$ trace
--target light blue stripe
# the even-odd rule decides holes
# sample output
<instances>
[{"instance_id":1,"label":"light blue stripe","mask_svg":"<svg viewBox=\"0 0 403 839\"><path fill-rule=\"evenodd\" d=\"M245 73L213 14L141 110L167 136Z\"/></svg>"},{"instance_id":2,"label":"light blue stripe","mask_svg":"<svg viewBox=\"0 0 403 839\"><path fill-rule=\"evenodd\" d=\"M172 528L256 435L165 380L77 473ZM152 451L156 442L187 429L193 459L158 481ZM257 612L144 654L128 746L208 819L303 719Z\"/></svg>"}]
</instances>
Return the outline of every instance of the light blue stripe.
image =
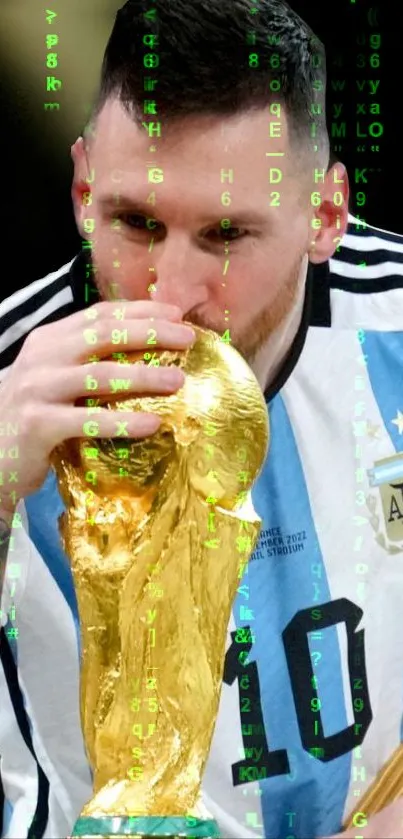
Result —
<instances>
[{"instance_id":1,"label":"light blue stripe","mask_svg":"<svg viewBox=\"0 0 403 839\"><path fill-rule=\"evenodd\" d=\"M3 835L6 835L9 830L11 821L13 814L14 810L14 806L12 804L9 800L5 798L4 802L3 813Z\"/></svg>"},{"instance_id":2,"label":"light blue stripe","mask_svg":"<svg viewBox=\"0 0 403 839\"><path fill-rule=\"evenodd\" d=\"M390 461L386 464L380 465L368 470L368 474L370 486L379 486L383 483L401 479L403 478L403 459L401 454L398 454L395 460Z\"/></svg>"},{"instance_id":3,"label":"light blue stripe","mask_svg":"<svg viewBox=\"0 0 403 839\"><path fill-rule=\"evenodd\" d=\"M62 548L58 522L59 517L66 508L59 493L55 473L50 469L41 489L24 499L28 521L29 535L66 601L71 611L74 621L78 654L81 655L78 608L72 574L69 561Z\"/></svg>"},{"instance_id":4,"label":"light blue stripe","mask_svg":"<svg viewBox=\"0 0 403 839\"><path fill-rule=\"evenodd\" d=\"M239 620L240 606L246 602L240 593L234 604L234 614L237 626L250 625L256 639L247 660L257 660L264 720L270 751L287 748L291 774L259 780L265 839L284 839L292 835L296 837L325 836L340 831L350 779L351 753L324 763L308 754L302 746L281 633L298 611L319 606L331 599L325 567L318 540L301 463L290 422L281 396L277 395L270 406L271 444L265 467L254 487L252 495L255 508L263 522L262 529L280 528L284 535L306 531L305 551L272 557L260 538L258 546L264 557L250 560L249 569L242 582L250 587L249 605L254 615L254 620ZM340 652L336 626L322 631L322 639L313 643L311 648L323 652L316 668L325 737L344 729L348 725L343 688ZM320 583L320 598L314 601L314 579ZM312 563L320 567L321 579L312 574ZM295 813L291 825L289 813Z\"/></svg>"},{"instance_id":5,"label":"light blue stripe","mask_svg":"<svg viewBox=\"0 0 403 839\"><path fill-rule=\"evenodd\" d=\"M366 357L367 371L373 394L385 428L397 453L401 453L403 449L403 435L399 433L398 426L391 421L397 418L397 410L403 411L403 332L379 332L367 331L364 335L362 350ZM402 713L400 729L400 739L403 743L403 713ZM394 478L390 478L391 482L400 482L398 475ZM402 526L402 541L403 539L403 524Z\"/></svg>"}]
</instances>

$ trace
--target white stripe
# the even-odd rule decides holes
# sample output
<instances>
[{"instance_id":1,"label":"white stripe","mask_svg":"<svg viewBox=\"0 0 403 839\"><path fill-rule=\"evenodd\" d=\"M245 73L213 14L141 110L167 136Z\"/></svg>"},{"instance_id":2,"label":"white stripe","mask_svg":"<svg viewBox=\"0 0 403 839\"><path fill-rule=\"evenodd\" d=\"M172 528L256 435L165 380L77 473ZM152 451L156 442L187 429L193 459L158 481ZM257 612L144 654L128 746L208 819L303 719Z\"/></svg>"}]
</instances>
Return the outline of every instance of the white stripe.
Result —
<instances>
[{"instance_id":1,"label":"white stripe","mask_svg":"<svg viewBox=\"0 0 403 839\"><path fill-rule=\"evenodd\" d=\"M399 253L403 253L403 235L400 243L389 241L376 236L370 236L364 237L348 233L346 233L341 242L341 247L345 247L353 250L360 251L370 252L382 249L392 251Z\"/></svg>"},{"instance_id":2,"label":"white stripe","mask_svg":"<svg viewBox=\"0 0 403 839\"><path fill-rule=\"evenodd\" d=\"M66 272L67 274L76 256L71 261L59 269L28 285L17 291L0 303L0 318L21 304L25 302L48 285L59 278Z\"/></svg>"},{"instance_id":3,"label":"white stripe","mask_svg":"<svg viewBox=\"0 0 403 839\"><path fill-rule=\"evenodd\" d=\"M31 331L49 315L61 308L62 306L72 302L73 298L71 287L69 285L59 292L42 306L34 312L19 320L2 333L0 337L0 353L2 352L19 339Z\"/></svg>"},{"instance_id":4,"label":"white stripe","mask_svg":"<svg viewBox=\"0 0 403 839\"><path fill-rule=\"evenodd\" d=\"M362 294L336 289L330 289L330 297L332 329L346 328L385 331L402 330L403 287L378 293Z\"/></svg>"},{"instance_id":5,"label":"white stripe","mask_svg":"<svg viewBox=\"0 0 403 839\"><path fill-rule=\"evenodd\" d=\"M339 275L343 277L362 280L365 284L365 280L373 279L386 278L392 274L400 276L403 276L403 263L396 263L391 261L383 262L374 266L357 266L331 258L329 262L331 273Z\"/></svg>"}]
</instances>

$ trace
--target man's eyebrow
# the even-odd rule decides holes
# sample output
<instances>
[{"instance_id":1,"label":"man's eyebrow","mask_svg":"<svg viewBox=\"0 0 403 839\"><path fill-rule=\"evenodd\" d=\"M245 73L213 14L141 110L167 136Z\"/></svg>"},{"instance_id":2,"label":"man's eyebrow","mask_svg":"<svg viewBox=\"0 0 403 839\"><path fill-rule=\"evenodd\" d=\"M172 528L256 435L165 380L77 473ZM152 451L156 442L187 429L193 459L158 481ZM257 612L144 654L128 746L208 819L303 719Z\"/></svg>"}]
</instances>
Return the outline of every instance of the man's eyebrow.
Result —
<instances>
[{"instance_id":1,"label":"man's eyebrow","mask_svg":"<svg viewBox=\"0 0 403 839\"><path fill-rule=\"evenodd\" d=\"M117 212L129 212L133 214L139 214L149 218L158 220L158 213L151 212L149 205L124 194L118 193L115 195L108 195L102 196L99 200L100 207L105 210L113 210ZM221 215L216 214L214 219L213 213L208 216L205 214L198 219L200 224L220 225L221 221L226 218L229 218L232 226L250 224L255 224L261 226L266 226L270 223L267 216L250 209L232 211L228 208L227 212L223 207Z\"/></svg>"},{"instance_id":2,"label":"man's eyebrow","mask_svg":"<svg viewBox=\"0 0 403 839\"><path fill-rule=\"evenodd\" d=\"M147 216L152 217L152 213L150 213L150 207L139 201L119 193L115 195L108 195L102 196L99 200L100 207L104 209L113 209L117 211L122 210L129 210L132 212L137 212Z\"/></svg>"}]
</instances>

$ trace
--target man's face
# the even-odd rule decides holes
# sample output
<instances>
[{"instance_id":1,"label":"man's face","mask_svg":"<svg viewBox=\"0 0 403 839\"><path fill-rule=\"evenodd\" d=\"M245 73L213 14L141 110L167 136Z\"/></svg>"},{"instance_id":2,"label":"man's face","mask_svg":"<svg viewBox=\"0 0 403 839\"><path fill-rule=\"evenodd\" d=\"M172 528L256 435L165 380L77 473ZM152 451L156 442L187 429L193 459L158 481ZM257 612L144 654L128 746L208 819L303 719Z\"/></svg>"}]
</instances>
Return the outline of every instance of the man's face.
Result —
<instances>
[{"instance_id":1,"label":"man's face","mask_svg":"<svg viewBox=\"0 0 403 839\"><path fill-rule=\"evenodd\" d=\"M84 238L93 239L93 260L98 271L95 278L103 299L154 300L179 305L184 313L184 319L221 334L229 328L231 341L248 363L290 313L306 274L307 256L313 242L311 189L318 189L299 173L289 143L285 112L270 114L268 109L228 118L189 118L170 126L162 120L162 137L149 136L145 127L138 128L117 100L110 100L101 113L86 157L82 144L74 146L75 180L73 189L78 227ZM147 217L157 222L153 229L146 228ZM230 219L230 228L221 227L222 219Z\"/></svg>"}]
</instances>

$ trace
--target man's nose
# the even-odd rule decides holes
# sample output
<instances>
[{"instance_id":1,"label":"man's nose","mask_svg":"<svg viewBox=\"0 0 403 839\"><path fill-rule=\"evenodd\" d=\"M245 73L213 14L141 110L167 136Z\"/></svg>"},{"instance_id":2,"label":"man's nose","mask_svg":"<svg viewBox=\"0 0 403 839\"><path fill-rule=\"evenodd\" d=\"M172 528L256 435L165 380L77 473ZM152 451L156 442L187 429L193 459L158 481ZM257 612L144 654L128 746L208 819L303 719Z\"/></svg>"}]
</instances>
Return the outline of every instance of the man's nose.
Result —
<instances>
[{"instance_id":1,"label":"man's nose","mask_svg":"<svg viewBox=\"0 0 403 839\"><path fill-rule=\"evenodd\" d=\"M155 245L152 254L154 271L152 280L155 290L152 294L152 299L157 301L179 306L184 313L188 312L207 301L208 291L205 281L206 255L197 250L190 242L183 237L168 237L164 241Z\"/></svg>"}]
</instances>

